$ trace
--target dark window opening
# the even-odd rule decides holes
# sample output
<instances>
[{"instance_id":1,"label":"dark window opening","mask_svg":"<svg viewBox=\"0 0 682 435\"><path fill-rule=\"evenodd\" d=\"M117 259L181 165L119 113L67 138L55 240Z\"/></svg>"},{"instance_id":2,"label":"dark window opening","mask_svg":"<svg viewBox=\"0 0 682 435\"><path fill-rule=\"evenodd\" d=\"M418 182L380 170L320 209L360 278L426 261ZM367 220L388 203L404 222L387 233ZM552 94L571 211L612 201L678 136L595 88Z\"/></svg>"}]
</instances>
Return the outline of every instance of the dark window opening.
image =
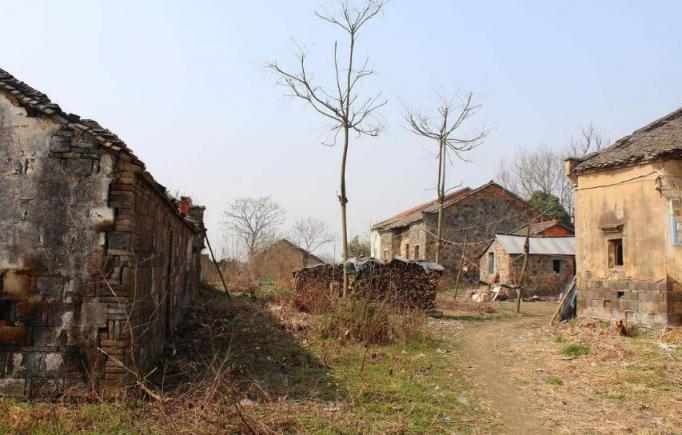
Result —
<instances>
[{"instance_id":1,"label":"dark window opening","mask_svg":"<svg viewBox=\"0 0 682 435\"><path fill-rule=\"evenodd\" d=\"M14 323L14 307L15 303L11 301L0 301L0 326L5 325L10 325Z\"/></svg>"},{"instance_id":2,"label":"dark window opening","mask_svg":"<svg viewBox=\"0 0 682 435\"><path fill-rule=\"evenodd\" d=\"M410 248L409 244L406 244L405 247L405 258L409 260L410 256Z\"/></svg>"},{"instance_id":3,"label":"dark window opening","mask_svg":"<svg viewBox=\"0 0 682 435\"><path fill-rule=\"evenodd\" d=\"M622 239L613 239L608 241L608 253L609 267L613 268L616 267L622 267L624 263L623 252L623 246Z\"/></svg>"},{"instance_id":4,"label":"dark window opening","mask_svg":"<svg viewBox=\"0 0 682 435\"><path fill-rule=\"evenodd\" d=\"M620 299L624 296L624 291L617 291L617 298Z\"/></svg>"},{"instance_id":5,"label":"dark window opening","mask_svg":"<svg viewBox=\"0 0 682 435\"><path fill-rule=\"evenodd\" d=\"M420 258L420 247L419 245L415 245L414 247L414 251L413 256L414 254L414 260L418 261Z\"/></svg>"},{"instance_id":6,"label":"dark window opening","mask_svg":"<svg viewBox=\"0 0 682 435\"><path fill-rule=\"evenodd\" d=\"M554 273L561 273L562 263L563 262L559 259L554 259L552 262L552 269Z\"/></svg>"},{"instance_id":7,"label":"dark window opening","mask_svg":"<svg viewBox=\"0 0 682 435\"><path fill-rule=\"evenodd\" d=\"M491 274L495 273L495 256L493 252L490 252L488 255L488 273Z\"/></svg>"}]
</instances>

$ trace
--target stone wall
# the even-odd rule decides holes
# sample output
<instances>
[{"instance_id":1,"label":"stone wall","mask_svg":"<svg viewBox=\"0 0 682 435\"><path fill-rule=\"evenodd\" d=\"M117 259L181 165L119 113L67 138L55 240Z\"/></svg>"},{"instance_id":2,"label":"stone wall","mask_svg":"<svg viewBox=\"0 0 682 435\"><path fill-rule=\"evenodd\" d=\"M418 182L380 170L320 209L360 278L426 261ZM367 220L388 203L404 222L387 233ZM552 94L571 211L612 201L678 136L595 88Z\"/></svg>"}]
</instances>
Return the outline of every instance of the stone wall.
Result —
<instances>
[{"instance_id":1,"label":"stone wall","mask_svg":"<svg viewBox=\"0 0 682 435\"><path fill-rule=\"evenodd\" d=\"M147 367L154 362L170 332L178 323L198 276L201 229L182 218L174 205L137 160L107 138L116 138L93 122L60 112L56 105L42 106L41 112L24 106L34 104L0 92L0 394L29 397L54 396L71 387L111 386L127 380L119 361L130 367ZM142 337L135 349L130 346L130 331ZM50 104L46 97L38 95L42 102Z\"/></svg>"},{"instance_id":2,"label":"stone wall","mask_svg":"<svg viewBox=\"0 0 682 435\"><path fill-rule=\"evenodd\" d=\"M524 293L524 297L536 295L541 296L555 296L559 295L567 281L571 280L575 273L575 261L574 256L529 255L526 271L526 283ZM480 272L481 280L488 283L517 284L520 278L523 265L523 255L509 255L498 242L494 242L490 247L480 258ZM489 253L493 253L495 258L495 269L493 273L489 273ZM553 272L553 260L561 260L560 273Z\"/></svg>"}]
</instances>

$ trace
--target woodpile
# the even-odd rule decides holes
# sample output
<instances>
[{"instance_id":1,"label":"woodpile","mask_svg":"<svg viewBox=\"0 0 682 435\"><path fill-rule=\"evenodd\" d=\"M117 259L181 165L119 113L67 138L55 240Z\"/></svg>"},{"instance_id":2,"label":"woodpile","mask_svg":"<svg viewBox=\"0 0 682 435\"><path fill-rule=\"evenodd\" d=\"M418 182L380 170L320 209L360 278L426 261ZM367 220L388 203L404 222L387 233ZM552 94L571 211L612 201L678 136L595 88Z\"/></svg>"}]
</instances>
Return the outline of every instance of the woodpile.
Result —
<instances>
[{"instance_id":1,"label":"woodpile","mask_svg":"<svg viewBox=\"0 0 682 435\"><path fill-rule=\"evenodd\" d=\"M352 271L350 275L350 295L374 302L385 302L402 309L411 309L432 310L435 306L438 282L442 272L426 268L415 262L407 262L395 259L388 263L373 261L349 264ZM294 273L295 302L300 309L317 314L328 311L335 299L339 297L343 276L342 265L320 265L299 270Z\"/></svg>"}]
</instances>

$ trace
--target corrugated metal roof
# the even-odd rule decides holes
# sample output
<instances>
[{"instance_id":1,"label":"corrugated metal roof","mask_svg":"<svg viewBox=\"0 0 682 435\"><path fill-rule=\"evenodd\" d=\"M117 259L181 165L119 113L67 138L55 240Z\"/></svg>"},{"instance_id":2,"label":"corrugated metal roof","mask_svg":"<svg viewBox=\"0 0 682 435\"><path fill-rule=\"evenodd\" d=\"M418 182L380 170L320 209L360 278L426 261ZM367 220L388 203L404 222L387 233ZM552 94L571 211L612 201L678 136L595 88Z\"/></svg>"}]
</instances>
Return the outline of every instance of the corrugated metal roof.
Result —
<instances>
[{"instance_id":1,"label":"corrugated metal roof","mask_svg":"<svg viewBox=\"0 0 682 435\"><path fill-rule=\"evenodd\" d=\"M575 237L529 237L529 254L546 255L575 255ZM496 241L500 243L504 249L509 254L524 254L525 236L505 235L496 235Z\"/></svg>"}]
</instances>

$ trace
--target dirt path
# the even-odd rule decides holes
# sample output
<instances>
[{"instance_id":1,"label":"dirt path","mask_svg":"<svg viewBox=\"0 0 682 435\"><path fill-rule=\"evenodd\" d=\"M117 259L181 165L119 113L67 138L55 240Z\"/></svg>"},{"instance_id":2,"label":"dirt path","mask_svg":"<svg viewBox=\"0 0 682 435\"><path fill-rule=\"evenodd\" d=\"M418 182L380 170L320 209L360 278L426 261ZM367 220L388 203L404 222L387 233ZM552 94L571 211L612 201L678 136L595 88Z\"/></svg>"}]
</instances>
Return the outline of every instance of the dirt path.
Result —
<instances>
[{"instance_id":1,"label":"dirt path","mask_svg":"<svg viewBox=\"0 0 682 435\"><path fill-rule=\"evenodd\" d=\"M531 392L525 391L523 379L532 374L527 372L542 369L534 367L532 356L520 355L513 351L519 338L523 339L526 330L542 326L547 323L556 308L556 304L547 302L526 303L522 308L524 315L507 319L478 322L467 322L459 338L463 360L480 401L498 415L497 426L500 433L550 433L547 428L543 427L544 419L536 410L538 406L528 396Z\"/></svg>"}]
</instances>

